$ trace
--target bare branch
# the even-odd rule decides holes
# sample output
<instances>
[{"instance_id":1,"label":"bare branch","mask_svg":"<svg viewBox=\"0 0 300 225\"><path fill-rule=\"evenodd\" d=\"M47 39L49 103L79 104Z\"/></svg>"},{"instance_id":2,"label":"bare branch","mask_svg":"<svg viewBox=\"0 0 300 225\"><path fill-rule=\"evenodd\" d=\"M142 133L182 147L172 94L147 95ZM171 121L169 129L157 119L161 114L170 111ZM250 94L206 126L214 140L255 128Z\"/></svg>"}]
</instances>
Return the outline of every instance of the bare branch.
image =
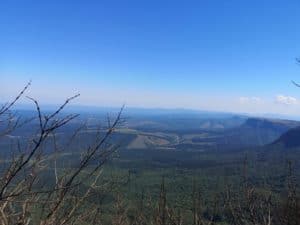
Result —
<instances>
[{"instance_id":1,"label":"bare branch","mask_svg":"<svg viewBox=\"0 0 300 225\"><path fill-rule=\"evenodd\" d=\"M30 80L27 84L17 96L12 102L4 104L0 110L0 115L1 115L7 112L20 98L28 88L31 84L31 82Z\"/></svg>"}]
</instances>

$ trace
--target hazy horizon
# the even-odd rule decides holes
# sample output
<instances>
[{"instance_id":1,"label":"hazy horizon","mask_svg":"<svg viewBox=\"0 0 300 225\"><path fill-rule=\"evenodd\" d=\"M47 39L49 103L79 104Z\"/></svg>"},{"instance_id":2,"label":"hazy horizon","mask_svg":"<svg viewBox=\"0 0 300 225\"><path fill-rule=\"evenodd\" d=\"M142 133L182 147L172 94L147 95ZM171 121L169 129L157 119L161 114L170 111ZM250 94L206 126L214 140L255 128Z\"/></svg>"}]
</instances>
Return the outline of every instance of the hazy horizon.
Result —
<instances>
[{"instance_id":1,"label":"hazy horizon","mask_svg":"<svg viewBox=\"0 0 300 225\"><path fill-rule=\"evenodd\" d=\"M215 110L197 109L193 108L167 107L137 107L133 106L121 105L117 106L105 105L89 105L69 103L64 112L80 113L78 114L85 113L83 114L90 113L92 114L101 112L106 114L118 112L124 106L124 111L125 115L128 113L138 115L142 114L149 115L165 115L173 114L184 115L194 115L205 114L213 116L214 115L226 115L252 117L273 119L294 120L300 120L300 115L297 114L293 115L289 114L271 113L256 113L242 112ZM36 110L35 106L31 101L25 102L20 102L12 108L17 111L21 110L32 111ZM63 102L53 104L45 104L41 103L39 104L41 108L44 112L56 110ZM6 104L4 102L0 102L0 105Z\"/></svg>"}]
</instances>

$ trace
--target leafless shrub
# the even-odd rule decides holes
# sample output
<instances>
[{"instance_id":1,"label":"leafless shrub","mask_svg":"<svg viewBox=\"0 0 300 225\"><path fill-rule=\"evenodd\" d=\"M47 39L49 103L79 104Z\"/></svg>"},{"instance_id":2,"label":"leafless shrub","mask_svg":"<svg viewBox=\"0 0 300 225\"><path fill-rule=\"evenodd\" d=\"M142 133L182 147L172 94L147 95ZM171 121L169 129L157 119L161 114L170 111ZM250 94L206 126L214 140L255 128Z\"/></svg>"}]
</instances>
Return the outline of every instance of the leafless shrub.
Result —
<instances>
[{"instance_id":1,"label":"leafless shrub","mask_svg":"<svg viewBox=\"0 0 300 225\"><path fill-rule=\"evenodd\" d=\"M11 158L6 160L4 168L1 172L0 185L0 224L6 225L15 224L38 224L43 225L62 224L93 224L98 224L99 207L91 208L86 204L86 200L92 196L96 196L99 189L99 178L102 171L102 167L116 149L116 146L108 142L110 137L122 121L121 118L123 107L113 121L109 120L107 127L96 133L96 137L81 154L78 165L72 168L58 168L57 163L58 151L60 156L64 149L58 150L56 139L56 132L71 121L78 117L78 114L61 115L68 103L80 95L75 95L67 100L51 114L43 114L38 101L30 97L27 97L34 102L36 109L37 117L33 120L38 121L38 132L28 142L26 146L18 144L17 146L18 150L17 154L13 154ZM12 102L4 104L0 109L0 117L2 132L2 136L12 133L19 125L19 120L17 120L11 110L16 103L24 94L30 85L29 82ZM53 154L46 154L42 149L52 141L53 143ZM50 178L54 184L48 184L49 180L42 179L45 174L51 173L54 174ZM71 139L77 138L78 130L72 135Z\"/></svg>"}]
</instances>

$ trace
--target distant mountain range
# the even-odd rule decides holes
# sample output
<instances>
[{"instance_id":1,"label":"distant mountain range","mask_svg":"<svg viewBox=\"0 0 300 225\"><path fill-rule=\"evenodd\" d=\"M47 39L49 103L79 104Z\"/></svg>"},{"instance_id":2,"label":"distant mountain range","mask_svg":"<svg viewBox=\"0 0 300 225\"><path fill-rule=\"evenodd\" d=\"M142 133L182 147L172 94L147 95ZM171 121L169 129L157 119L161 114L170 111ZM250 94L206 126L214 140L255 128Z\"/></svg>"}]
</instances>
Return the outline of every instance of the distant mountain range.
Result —
<instances>
[{"instance_id":1,"label":"distant mountain range","mask_svg":"<svg viewBox=\"0 0 300 225\"><path fill-rule=\"evenodd\" d=\"M215 143L220 147L217 148L230 149L248 147L263 146L272 143L276 140L283 134L291 129L295 128L300 126L300 122L296 121L286 120L273 119L259 118L248 118L244 123L239 126L234 127L230 129L228 129L223 132L215 139Z\"/></svg>"},{"instance_id":2,"label":"distant mountain range","mask_svg":"<svg viewBox=\"0 0 300 225\"><path fill-rule=\"evenodd\" d=\"M129 149L165 149L201 151L239 149L250 147L262 146L271 144L276 145L280 144L285 147L294 147L300 146L300 121L264 118L255 118L242 115L226 113L205 112L182 110L165 110L131 109L133 108L124 110L125 125L119 129L117 137L122 140L122 147ZM72 129L76 129L81 123L86 122L88 130L84 135L82 139L84 143L95 134L93 132L97 130L99 124L106 124L107 115L105 109L97 111L83 112L80 117L73 121L61 130L61 135L68 135ZM6 137L6 144L18 137L29 137L35 129L38 129L38 121L34 120L32 123L20 128L10 136ZM24 118L29 118L36 116L36 112L31 110L19 110L18 114ZM117 110L112 112L113 116Z\"/></svg>"},{"instance_id":3,"label":"distant mountain range","mask_svg":"<svg viewBox=\"0 0 300 225\"><path fill-rule=\"evenodd\" d=\"M134 121L138 124L132 123L131 131L122 131L123 134L127 133L127 135L131 134L131 141L127 148L132 148L136 149L141 148L156 148L175 149L199 151L206 151L211 149L218 150L243 149L249 147L263 146L272 143L283 135L284 133L300 127L300 122L296 121L260 118L251 118L229 117L231 118L215 119L184 118L186 119L174 118L170 120L166 118L158 120L142 120Z\"/></svg>"},{"instance_id":4,"label":"distant mountain range","mask_svg":"<svg viewBox=\"0 0 300 225\"><path fill-rule=\"evenodd\" d=\"M249 137L248 135L249 140L247 141L252 141L255 143L260 143L260 145L263 145L271 143L278 138L283 134L291 129L295 128L300 126L300 122L296 121L288 120L273 119L259 118L249 118L243 125L236 129L240 131L240 136L244 136L245 134L249 134ZM248 133L252 133L252 135L250 134Z\"/></svg>"},{"instance_id":5,"label":"distant mountain range","mask_svg":"<svg viewBox=\"0 0 300 225\"><path fill-rule=\"evenodd\" d=\"M285 131L292 128L299 126L300 126L300 122L299 121L287 120L276 119L260 118L248 118L244 124L241 126L247 128L258 128L271 129L280 132Z\"/></svg>"}]
</instances>

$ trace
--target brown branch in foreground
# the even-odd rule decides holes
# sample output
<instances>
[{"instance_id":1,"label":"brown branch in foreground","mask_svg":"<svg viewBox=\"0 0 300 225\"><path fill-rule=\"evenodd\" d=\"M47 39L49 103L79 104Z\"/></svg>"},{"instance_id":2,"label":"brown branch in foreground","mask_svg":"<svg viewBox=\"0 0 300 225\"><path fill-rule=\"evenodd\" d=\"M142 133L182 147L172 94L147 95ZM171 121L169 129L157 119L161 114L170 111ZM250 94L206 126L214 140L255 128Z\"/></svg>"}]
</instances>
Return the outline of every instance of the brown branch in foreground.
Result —
<instances>
[{"instance_id":1,"label":"brown branch in foreground","mask_svg":"<svg viewBox=\"0 0 300 225\"><path fill-rule=\"evenodd\" d=\"M95 216L100 215L98 210L79 216L78 212L84 208L87 199L95 195L98 191L102 190L104 186L98 184L102 167L116 150L117 146L109 143L110 137L121 123L121 116L124 106L123 106L114 120L108 119L108 128L103 129L99 128L95 135L95 140L81 151L83 156L77 167L67 169L59 165L64 154L69 152L66 150L73 146L71 142L76 141L76 137L80 136L82 129L88 129L85 125L78 128L66 142L68 146L58 150L60 142L56 139L61 135L56 131L64 126L79 116L78 114L72 114L61 116L61 112L71 101L79 96L79 94L69 98L52 113L48 115L44 115L37 100L31 97L26 97L34 103L37 114L35 118L28 121L37 124L39 129L28 142L27 146L22 145L18 140L17 151L11 158L7 160L6 171L4 171L0 180L0 224L7 225L16 223L22 225L30 223L44 225L61 224L72 224L91 218L96 221ZM7 114L11 108L24 93L30 84L30 82L11 103L7 104L1 108L0 120L5 121L8 117L12 122L14 119L14 114ZM45 153L43 149L49 146L50 136L54 139L54 150L49 153ZM54 165L53 172L53 179L43 179L44 174L48 171L53 171L50 165ZM34 212L37 207L41 209L39 215L33 216ZM83 194L79 194L86 184L88 188ZM19 128L22 124L14 124L13 128ZM13 129L7 129L5 133L10 134ZM40 219L33 222L32 217ZM54 185L47 183L53 180Z\"/></svg>"},{"instance_id":2,"label":"brown branch in foreground","mask_svg":"<svg viewBox=\"0 0 300 225\"><path fill-rule=\"evenodd\" d=\"M1 108L0 111L0 115L3 115L4 114L11 109L14 104L15 106L15 104L21 97L29 87L31 85L31 81L30 80L27 84L22 90L16 97L12 102L4 104Z\"/></svg>"}]
</instances>

